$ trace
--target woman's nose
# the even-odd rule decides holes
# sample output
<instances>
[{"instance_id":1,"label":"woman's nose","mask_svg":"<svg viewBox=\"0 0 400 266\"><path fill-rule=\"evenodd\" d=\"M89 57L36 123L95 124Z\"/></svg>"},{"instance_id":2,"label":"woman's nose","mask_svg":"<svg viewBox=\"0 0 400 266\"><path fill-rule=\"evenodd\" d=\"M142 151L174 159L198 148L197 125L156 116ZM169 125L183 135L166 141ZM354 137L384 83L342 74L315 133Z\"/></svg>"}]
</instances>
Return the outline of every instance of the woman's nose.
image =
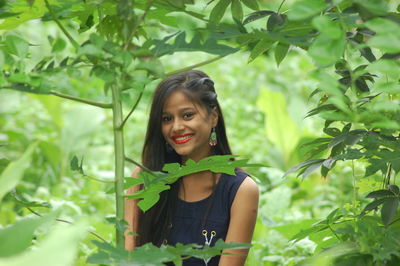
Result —
<instances>
[{"instance_id":1,"label":"woman's nose","mask_svg":"<svg viewBox=\"0 0 400 266\"><path fill-rule=\"evenodd\" d=\"M183 121L182 121L179 119L175 119L173 125L173 130L176 131L181 131L185 128L184 127Z\"/></svg>"}]
</instances>

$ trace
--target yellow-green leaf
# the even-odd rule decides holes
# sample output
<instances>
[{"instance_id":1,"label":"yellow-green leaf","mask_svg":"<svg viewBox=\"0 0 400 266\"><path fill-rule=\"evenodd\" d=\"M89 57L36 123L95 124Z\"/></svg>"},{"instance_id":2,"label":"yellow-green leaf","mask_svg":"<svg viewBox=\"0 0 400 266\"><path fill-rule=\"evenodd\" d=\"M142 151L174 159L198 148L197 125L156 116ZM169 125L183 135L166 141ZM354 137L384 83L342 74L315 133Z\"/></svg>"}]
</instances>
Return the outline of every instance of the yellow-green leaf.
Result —
<instances>
[{"instance_id":1,"label":"yellow-green leaf","mask_svg":"<svg viewBox=\"0 0 400 266\"><path fill-rule=\"evenodd\" d=\"M29 167L31 160L31 156L33 152L37 145L37 143L34 143L28 147L28 148L21 157L17 160L10 163L1 174L0 179L0 202L5 194L15 187L19 182L22 179L25 169Z\"/></svg>"}]
</instances>

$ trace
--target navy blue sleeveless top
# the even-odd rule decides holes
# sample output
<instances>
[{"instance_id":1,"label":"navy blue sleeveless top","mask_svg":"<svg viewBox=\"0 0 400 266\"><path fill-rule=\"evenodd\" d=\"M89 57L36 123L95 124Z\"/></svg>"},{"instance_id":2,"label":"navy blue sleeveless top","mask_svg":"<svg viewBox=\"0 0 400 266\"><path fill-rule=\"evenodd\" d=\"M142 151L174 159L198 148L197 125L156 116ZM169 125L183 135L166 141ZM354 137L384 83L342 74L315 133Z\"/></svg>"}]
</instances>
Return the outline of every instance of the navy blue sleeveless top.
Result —
<instances>
[{"instance_id":1,"label":"navy blue sleeveless top","mask_svg":"<svg viewBox=\"0 0 400 266\"><path fill-rule=\"evenodd\" d=\"M239 187L248 175L247 173L236 170L236 175L221 174L219 181L216 186L214 193L208 197L202 200L194 202L187 202L177 198L176 210L172 222L172 226L167 237L166 242L170 245L175 245L176 243L187 244L195 243L201 245L210 244L212 247L219 238L225 240L230 220L230 212L233 201ZM183 265L188 265L192 266L199 265L218 265L220 256L214 256L207 264L204 260L191 257L183 261Z\"/></svg>"}]
</instances>

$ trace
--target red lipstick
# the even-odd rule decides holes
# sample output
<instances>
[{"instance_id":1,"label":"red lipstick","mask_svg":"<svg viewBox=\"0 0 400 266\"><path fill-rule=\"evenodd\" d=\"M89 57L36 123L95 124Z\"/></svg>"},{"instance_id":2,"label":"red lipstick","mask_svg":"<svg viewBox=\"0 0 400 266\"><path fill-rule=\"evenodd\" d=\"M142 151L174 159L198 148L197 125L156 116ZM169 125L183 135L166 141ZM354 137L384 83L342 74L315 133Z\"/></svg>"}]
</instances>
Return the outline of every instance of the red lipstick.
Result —
<instances>
[{"instance_id":1,"label":"red lipstick","mask_svg":"<svg viewBox=\"0 0 400 266\"><path fill-rule=\"evenodd\" d=\"M194 134L187 133L189 134L176 135L171 137L171 138L175 144L183 144L191 140L193 135Z\"/></svg>"}]
</instances>

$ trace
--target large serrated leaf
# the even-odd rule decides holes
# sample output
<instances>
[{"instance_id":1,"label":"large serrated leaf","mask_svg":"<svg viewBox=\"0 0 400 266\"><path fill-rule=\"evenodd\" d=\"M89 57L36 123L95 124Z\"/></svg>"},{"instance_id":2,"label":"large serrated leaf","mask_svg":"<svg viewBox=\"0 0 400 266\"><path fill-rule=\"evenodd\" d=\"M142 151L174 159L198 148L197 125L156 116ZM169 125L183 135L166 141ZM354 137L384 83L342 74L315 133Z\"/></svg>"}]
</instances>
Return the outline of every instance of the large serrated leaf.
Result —
<instances>
[{"instance_id":1,"label":"large serrated leaf","mask_svg":"<svg viewBox=\"0 0 400 266\"><path fill-rule=\"evenodd\" d=\"M138 202L138 207L145 211L152 207L160 198L159 194L163 191L167 190L170 188L169 184L171 184L178 180L180 177L194 173L208 170L213 172L220 173L233 174L235 173L235 169L245 167L259 167L264 166L259 164L250 164L247 159L233 160L237 156L233 155L217 155L208 157L196 162L192 160L188 161L186 165L180 165L176 163L170 164L166 164L162 170L169 173L152 173L155 175L150 175L149 173L141 172L139 177L143 179L147 178L147 180L137 181L137 184L145 183L145 188L132 195L126 196L127 199L143 199ZM132 182L136 184L136 180Z\"/></svg>"}]
</instances>

